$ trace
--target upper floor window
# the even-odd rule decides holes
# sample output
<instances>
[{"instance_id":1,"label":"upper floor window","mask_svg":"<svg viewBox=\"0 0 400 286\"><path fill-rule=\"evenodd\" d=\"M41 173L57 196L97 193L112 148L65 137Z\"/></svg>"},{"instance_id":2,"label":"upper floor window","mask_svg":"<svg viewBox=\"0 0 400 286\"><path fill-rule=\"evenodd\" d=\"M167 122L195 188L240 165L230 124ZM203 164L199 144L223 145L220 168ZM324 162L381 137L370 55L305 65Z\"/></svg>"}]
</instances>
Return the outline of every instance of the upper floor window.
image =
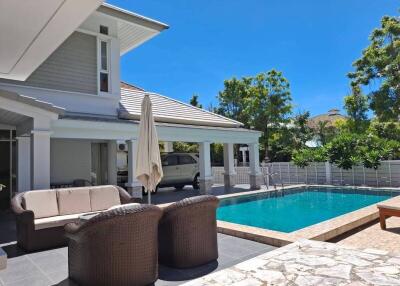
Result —
<instances>
[{"instance_id":1,"label":"upper floor window","mask_svg":"<svg viewBox=\"0 0 400 286\"><path fill-rule=\"evenodd\" d=\"M100 25L100 31L99 31L101 34L108 35L108 27L106 26Z\"/></svg>"},{"instance_id":2,"label":"upper floor window","mask_svg":"<svg viewBox=\"0 0 400 286\"><path fill-rule=\"evenodd\" d=\"M109 83L110 79L110 75L109 62L110 64L109 57L109 42L104 40L100 40L100 53L99 51L100 57L99 63L100 65L99 79L100 87L100 91L103 92L109 92L110 88Z\"/></svg>"}]
</instances>

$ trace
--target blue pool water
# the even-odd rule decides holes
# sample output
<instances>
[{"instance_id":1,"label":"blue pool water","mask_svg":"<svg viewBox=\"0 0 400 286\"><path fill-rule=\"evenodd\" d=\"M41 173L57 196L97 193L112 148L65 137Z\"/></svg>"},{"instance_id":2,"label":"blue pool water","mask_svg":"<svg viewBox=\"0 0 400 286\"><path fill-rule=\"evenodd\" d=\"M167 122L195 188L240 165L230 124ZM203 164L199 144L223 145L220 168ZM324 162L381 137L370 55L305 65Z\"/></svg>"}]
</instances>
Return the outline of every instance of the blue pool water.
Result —
<instances>
[{"instance_id":1,"label":"blue pool water","mask_svg":"<svg viewBox=\"0 0 400 286\"><path fill-rule=\"evenodd\" d=\"M282 192L273 192L270 194L256 195L222 200L220 206L217 211L217 219L224 221L245 225L284 232L290 232L324 221L355 210L371 205L398 195L400 193L387 190L355 189L319 188L306 188L302 189L289 189Z\"/></svg>"}]
</instances>

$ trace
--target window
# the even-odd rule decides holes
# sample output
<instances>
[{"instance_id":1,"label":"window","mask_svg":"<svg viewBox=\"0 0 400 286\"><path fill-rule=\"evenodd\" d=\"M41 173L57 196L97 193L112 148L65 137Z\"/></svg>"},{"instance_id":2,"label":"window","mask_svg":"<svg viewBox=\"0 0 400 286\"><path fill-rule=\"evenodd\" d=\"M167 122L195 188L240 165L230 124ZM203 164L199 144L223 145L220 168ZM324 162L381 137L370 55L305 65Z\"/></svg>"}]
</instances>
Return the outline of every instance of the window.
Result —
<instances>
[{"instance_id":1,"label":"window","mask_svg":"<svg viewBox=\"0 0 400 286\"><path fill-rule=\"evenodd\" d=\"M179 157L179 164L181 165L192 164L196 164L196 162L191 156L187 155L182 155L180 156Z\"/></svg>"},{"instance_id":2,"label":"window","mask_svg":"<svg viewBox=\"0 0 400 286\"><path fill-rule=\"evenodd\" d=\"M100 49L99 53L100 59L100 75L99 73L100 90L102 92L109 92L109 63L109 43L108 41L100 40Z\"/></svg>"},{"instance_id":3,"label":"window","mask_svg":"<svg viewBox=\"0 0 400 286\"><path fill-rule=\"evenodd\" d=\"M106 35L108 35L108 27L106 26L100 25L100 33Z\"/></svg>"},{"instance_id":4,"label":"window","mask_svg":"<svg viewBox=\"0 0 400 286\"><path fill-rule=\"evenodd\" d=\"M174 155L170 156L167 156L165 160L164 160L162 165L165 166L171 166L178 165L178 157Z\"/></svg>"}]
</instances>

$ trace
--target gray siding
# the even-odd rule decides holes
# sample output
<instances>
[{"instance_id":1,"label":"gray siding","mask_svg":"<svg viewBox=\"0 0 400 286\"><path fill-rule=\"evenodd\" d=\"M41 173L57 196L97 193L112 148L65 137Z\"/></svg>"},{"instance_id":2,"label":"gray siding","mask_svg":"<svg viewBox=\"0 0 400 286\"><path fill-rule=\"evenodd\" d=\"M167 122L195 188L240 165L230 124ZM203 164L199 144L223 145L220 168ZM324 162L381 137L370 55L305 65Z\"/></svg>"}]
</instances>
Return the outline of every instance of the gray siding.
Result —
<instances>
[{"instance_id":1,"label":"gray siding","mask_svg":"<svg viewBox=\"0 0 400 286\"><path fill-rule=\"evenodd\" d=\"M45 62L40 65L38 69L34 71L28 79L24 82L0 79L0 82L11 83L21 85L68 91L97 94L97 41L95 36L85 34L78 32L74 32L57 50L53 52Z\"/></svg>"}]
</instances>

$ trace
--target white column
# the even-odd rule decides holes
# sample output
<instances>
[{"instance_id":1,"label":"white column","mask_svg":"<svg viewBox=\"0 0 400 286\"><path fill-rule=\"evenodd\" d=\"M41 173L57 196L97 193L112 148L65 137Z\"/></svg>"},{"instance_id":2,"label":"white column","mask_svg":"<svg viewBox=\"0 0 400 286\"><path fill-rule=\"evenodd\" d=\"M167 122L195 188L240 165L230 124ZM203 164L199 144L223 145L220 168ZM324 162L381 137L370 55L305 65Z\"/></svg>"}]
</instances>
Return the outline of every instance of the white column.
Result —
<instances>
[{"instance_id":1,"label":"white column","mask_svg":"<svg viewBox=\"0 0 400 286\"><path fill-rule=\"evenodd\" d=\"M199 167L200 175L199 179L200 187L200 193L203 194L210 193L213 182L210 153L210 142L202 142L200 143L199 144Z\"/></svg>"},{"instance_id":2,"label":"white column","mask_svg":"<svg viewBox=\"0 0 400 286\"><path fill-rule=\"evenodd\" d=\"M233 143L225 143L224 146L224 185L227 190L228 190L235 185L235 178L236 174L234 166L234 148Z\"/></svg>"},{"instance_id":3,"label":"white column","mask_svg":"<svg viewBox=\"0 0 400 286\"><path fill-rule=\"evenodd\" d=\"M259 153L259 144L257 143L253 143L248 145L249 151L249 157L250 177L250 187L253 189L259 189L261 186L262 179L262 175L260 170Z\"/></svg>"},{"instance_id":4,"label":"white column","mask_svg":"<svg viewBox=\"0 0 400 286\"><path fill-rule=\"evenodd\" d=\"M17 137L17 192L23 192L31 190L31 139L28 135L24 137Z\"/></svg>"},{"instance_id":5,"label":"white column","mask_svg":"<svg viewBox=\"0 0 400 286\"><path fill-rule=\"evenodd\" d=\"M115 140L109 140L107 146L107 154L108 158L107 163L107 172L108 184L113 185L117 185L117 141Z\"/></svg>"},{"instance_id":6,"label":"white column","mask_svg":"<svg viewBox=\"0 0 400 286\"><path fill-rule=\"evenodd\" d=\"M31 173L32 189L36 190L41 189L50 189L50 130L31 130Z\"/></svg>"},{"instance_id":7,"label":"white column","mask_svg":"<svg viewBox=\"0 0 400 286\"><path fill-rule=\"evenodd\" d=\"M171 152L175 151L173 149L173 142L164 142L164 152Z\"/></svg>"},{"instance_id":8,"label":"white column","mask_svg":"<svg viewBox=\"0 0 400 286\"><path fill-rule=\"evenodd\" d=\"M126 186L128 190L132 195L134 197L138 198L142 198L142 187L140 183L136 178L136 174L135 176L136 171L137 141L136 139L132 139L127 141L128 149L128 181L126 184Z\"/></svg>"},{"instance_id":9,"label":"white column","mask_svg":"<svg viewBox=\"0 0 400 286\"><path fill-rule=\"evenodd\" d=\"M332 180L331 165L329 162L325 162L326 179L326 184L330 185L332 184Z\"/></svg>"}]
</instances>

